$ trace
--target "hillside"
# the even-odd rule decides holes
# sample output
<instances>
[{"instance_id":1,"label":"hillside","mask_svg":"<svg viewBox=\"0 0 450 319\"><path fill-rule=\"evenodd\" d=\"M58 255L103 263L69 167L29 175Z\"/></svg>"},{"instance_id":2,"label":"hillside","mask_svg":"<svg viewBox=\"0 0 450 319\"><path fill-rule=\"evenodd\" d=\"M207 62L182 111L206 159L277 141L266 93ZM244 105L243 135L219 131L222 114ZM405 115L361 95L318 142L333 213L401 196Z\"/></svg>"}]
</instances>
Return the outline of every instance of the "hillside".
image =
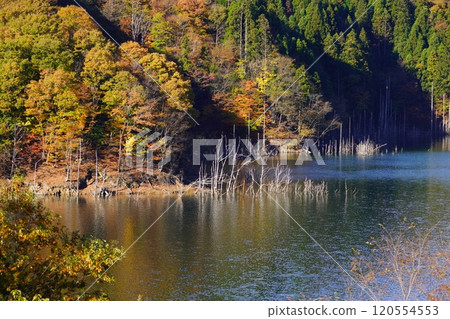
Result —
<instances>
[{"instance_id":1,"label":"hillside","mask_svg":"<svg viewBox=\"0 0 450 319\"><path fill-rule=\"evenodd\" d=\"M450 129L450 35L448 2L417 0L268 0L86 0L82 1L24 0L11 1L0 0L0 172L3 177L30 172L42 166L65 168L66 180L76 171L79 162L86 175L96 162L119 174L125 170L125 142L144 128L172 138L173 160L168 170L182 174L189 162L188 140L194 137L246 136L274 138L312 138L325 142L338 136L341 128L345 138L360 140L367 138L394 146L410 137L428 137L432 133L436 136ZM100 24L102 29L92 20L83 8Z\"/></svg>"}]
</instances>

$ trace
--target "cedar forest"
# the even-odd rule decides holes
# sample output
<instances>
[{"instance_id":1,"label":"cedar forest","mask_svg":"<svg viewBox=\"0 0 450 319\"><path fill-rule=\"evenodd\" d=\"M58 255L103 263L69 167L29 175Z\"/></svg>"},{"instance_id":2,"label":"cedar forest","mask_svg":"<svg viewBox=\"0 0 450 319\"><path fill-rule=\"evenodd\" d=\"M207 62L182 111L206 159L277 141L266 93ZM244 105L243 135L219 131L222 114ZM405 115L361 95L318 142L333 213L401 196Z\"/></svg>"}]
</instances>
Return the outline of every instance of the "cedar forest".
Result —
<instances>
[{"instance_id":1,"label":"cedar forest","mask_svg":"<svg viewBox=\"0 0 450 319\"><path fill-rule=\"evenodd\" d=\"M146 128L173 137L173 153L180 160L171 162L171 169L182 175L189 150L188 138L214 138L231 135L273 138L312 138L322 143L338 138L361 140L368 138L394 146L406 140L442 134L450 130L450 14L447 0L86 0L0 0L0 174L6 178L31 171L43 165L63 166L81 159L85 162L103 161L119 172L124 170L124 145L129 138Z\"/></svg>"}]
</instances>

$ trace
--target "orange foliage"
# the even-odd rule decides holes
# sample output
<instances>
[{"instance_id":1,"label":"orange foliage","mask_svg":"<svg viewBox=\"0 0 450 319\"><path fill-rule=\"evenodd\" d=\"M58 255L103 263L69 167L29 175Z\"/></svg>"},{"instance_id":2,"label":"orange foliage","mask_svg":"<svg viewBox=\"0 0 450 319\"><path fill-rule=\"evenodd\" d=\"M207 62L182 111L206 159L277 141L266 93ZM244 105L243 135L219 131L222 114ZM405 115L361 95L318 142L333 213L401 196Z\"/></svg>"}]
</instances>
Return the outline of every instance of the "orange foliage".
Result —
<instances>
[{"instance_id":1,"label":"orange foliage","mask_svg":"<svg viewBox=\"0 0 450 319\"><path fill-rule=\"evenodd\" d=\"M203 0L178 0L177 8L180 13L180 17L184 20L189 24L191 28L194 28L203 33L205 30L205 26L204 22L206 18L207 10L206 6Z\"/></svg>"},{"instance_id":2,"label":"orange foliage","mask_svg":"<svg viewBox=\"0 0 450 319\"><path fill-rule=\"evenodd\" d=\"M220 108L235 114L237 118L237 123L235 124L246 125L253 124L263 112L264 98L263 94L258 90L256 82L248 80L243 83L243 87L240 88L231 96L224 93L218 93L214 95L213 99ZM256 123L256 127L260 125L260 123Z\"/></svg>"}]
</instances>

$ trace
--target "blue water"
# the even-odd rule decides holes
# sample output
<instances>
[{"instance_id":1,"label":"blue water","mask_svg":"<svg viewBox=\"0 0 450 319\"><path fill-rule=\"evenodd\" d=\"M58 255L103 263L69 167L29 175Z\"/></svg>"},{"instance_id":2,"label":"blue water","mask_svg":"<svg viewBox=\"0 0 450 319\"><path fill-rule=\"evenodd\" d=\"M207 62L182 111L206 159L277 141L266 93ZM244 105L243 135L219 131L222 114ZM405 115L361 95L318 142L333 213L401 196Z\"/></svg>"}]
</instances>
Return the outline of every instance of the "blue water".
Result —
<instances>
[{"instance_id":1,"label":"blue water","mask_svg":"<svg viewBox=\"0 0 450 319\"><path fill-rule=\"evenodd\" d=\"M63 216L63 223L70 228L110 240L116 240L126 248L176 200L172 208L128 251L125 259L117 263L111 270L116 279L114 285L103 287L114 300L134 300L140 298L147 300L284 300L288 297L311 299L336 295L344 299L349 279L317 244L318 242L344 269L351 269L352 247L368 252L366 243L371 237L381 234L380 223L395 230L405 217L423 230L438 224L437 230L431 236L431 241L448 243L450 215L450 152L437 150L385 154L363 158L354 156L338 157L325 157L326 166L307 165L296 167L291 165L293 178L300 181L307 178L328 183L329 195L323 199L308 199L292 193L250 196L246 195L212 197L208 196L160 197L118 197L105 200L88 198L81 201L46 199L46 205ZM289 217L288 213L315 239L316 243Z\"/></svg>"}]
</instances>

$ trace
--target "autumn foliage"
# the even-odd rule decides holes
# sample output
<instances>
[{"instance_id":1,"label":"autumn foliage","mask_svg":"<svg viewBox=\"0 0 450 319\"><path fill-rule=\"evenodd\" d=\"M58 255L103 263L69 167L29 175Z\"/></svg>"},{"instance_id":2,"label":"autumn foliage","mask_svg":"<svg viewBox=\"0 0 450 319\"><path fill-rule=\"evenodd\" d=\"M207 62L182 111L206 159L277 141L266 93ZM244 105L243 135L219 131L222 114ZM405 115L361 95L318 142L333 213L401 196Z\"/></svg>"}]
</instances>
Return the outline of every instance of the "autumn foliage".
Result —
<instances>
[{"instance_id":1,"label":"autumn foliage","mask_svg":"<svg viewBox=\"0 0 450 319\"><path fill-rule=\"evenodd\" d=\"M174 137L178 153L185 153L185 140L191 135L209 136L244 132L255 137L263 133L268 139L281 137L327 139L336 137L338 126L357 139L376 136L389 140L390 127L403 127L404 136L408 129L429 129L430 115L425 93L432 94L437 124L450 123L449 102L449 13L446 1L379 0L368 10L368 0L339 1L335 0L233 0L99 0L81 1L83 5L108 32L104 33L80 7L51 0L15 1L0 0L0 171L4 177L27 171L37 163L54 166L71 163L71 158L80 154L87 163L93 161L96 154L116 161L107 165L122 169L122 151L126 140L145 128ZM40 145L39 158L30 156L18 150L32 143Z\"/></svg>"},{"instance_id":2,"label":"autumn foliage","mask_svg":"<svg viewBox=\"0 0 450 319\"><path fill-rule=\"evenodd\" d=\"M74 300L81 296L89 283L98 278L100 282L110 282L114 279L108 274L101 276L106 269L121 255L121 250L112 243L90 237L85 237L68 231L58 223L58 218L49 211L28 191L23 188L20 181L16 180L11 183L0 185L0 300ZM93 289L81 297L92 300L105 299L106 295L97 289Z\"/></svg>"}]
</instances>

